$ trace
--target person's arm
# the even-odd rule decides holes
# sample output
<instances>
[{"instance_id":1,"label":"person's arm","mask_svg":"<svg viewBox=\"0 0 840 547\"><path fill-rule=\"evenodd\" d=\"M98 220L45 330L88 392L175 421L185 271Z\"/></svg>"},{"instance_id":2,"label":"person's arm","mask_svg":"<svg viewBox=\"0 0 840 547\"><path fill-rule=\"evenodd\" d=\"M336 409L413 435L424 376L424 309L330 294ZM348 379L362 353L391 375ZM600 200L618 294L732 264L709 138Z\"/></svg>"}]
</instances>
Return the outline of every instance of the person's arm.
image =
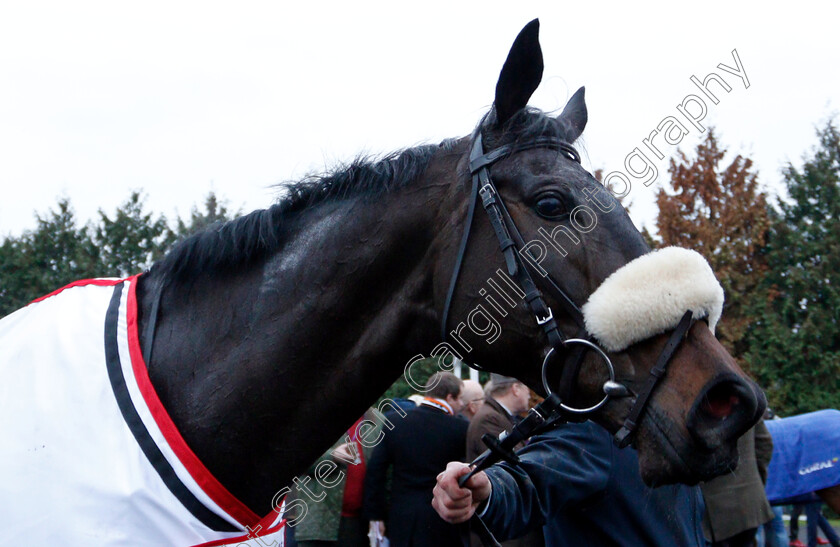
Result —
<instances>
[{"instance_id":1,"label":"person's arm","mask_svg":"<svg viewBox=\"0 0 840 547\"><path fill-rule=\"evenodd\" d=\"M772 456L773 448L773 441L768 429L765 424L764 420L760 420L755 427L755 448L756 462L762 483L766 485L767 479L767 470Z\"/></svg>"},{"instance_id":2,"label":"person's arm","mask_svg":"<svg viewBox=\"0 0 840 547\"><path fill-rule=\"evenodd\" d=\"M521 463L515 467L505 463L494 466L487 472L493 494L483 519L493 533L500 538L517 538L531 530L542 527L550 516L572 504L582 501L605 488L610 475L613 446L608 434L597 426L590 423L579 425L565 425L543 436L535 437L532 442L518 453Z\"/></svg>"},{"instance_id":3,"label":"person's arm","mask_svg":"<svg viewBox=\"0 0 840 547\"><path fill-rule=\"evenodd\" d=\"M387 471L392 461L392 455L387 435L380 444L375 447L369 460L366 464L363 493L363 512L366 518L371 521L384 521L387 517L386 490L386 483ZM384 534L384 525L381 526Z\"/></svg>"},{"instance_id":4,"label":"person's arm","mask_svg":"<svg viewBox=\"0 0 840 547\"><path fill-rule=\"evenodd\" d=\"M438 478L433 505L443 519L452 522L462 522L483 509L482 503L489 499L483 519L499 540L517 537L542 526L551 515L604 489L608 481L612 464L612 445L608 434L593 424L581 424L561 427L544 435L533 438L530 444L518 453L521 463L515 467L502 463L493 466L484 473L479 473L463 488L457 488L457 478L467 472L463 464L451 463Z\"/></svg>"},{"instance_id":5,"label":"person's arm","mask_svg":"<svg viewBox=\"0 0 840 547\"><path fill-rule=\"evenodd\" d=\"M458 482L460 478L470 472L470 466L462 462L450 462L445 470L437 476L437 483L433 490L432 506L444 521L454 524L462 523L468 520L475 514L477 509L490 497L490 485L485 472L480 472L469 479L463 487L459 486Z\"/></svg>"}]
</instances>

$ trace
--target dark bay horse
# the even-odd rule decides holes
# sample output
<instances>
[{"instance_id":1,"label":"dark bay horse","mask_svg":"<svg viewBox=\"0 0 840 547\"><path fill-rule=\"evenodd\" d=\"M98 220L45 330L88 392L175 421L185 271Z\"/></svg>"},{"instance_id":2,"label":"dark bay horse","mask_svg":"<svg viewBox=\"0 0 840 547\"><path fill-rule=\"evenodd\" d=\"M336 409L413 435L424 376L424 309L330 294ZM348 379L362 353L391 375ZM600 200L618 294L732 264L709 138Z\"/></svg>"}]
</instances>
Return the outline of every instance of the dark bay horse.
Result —
<instances>
[{"instance_id":1,"label":"dark bay horse","mask_svg":"<svg viewBox=\"0 0 840 547\"><path fill-rule=\"evenodd\" d=\"M467 216L470 137L404 150L377 161L360 161L333 174L300 182L280 204L192 236L139 279L141 333L154 301L153 287L163 287L149 373L162 401L194 451L230 490L260 514L269 509L273 494L325 450L401 374L414 355L427 354L437 344L446 293ZM702 322L695 324L674 358L673 367L657 391L636 443L646 476L652 481L695 481L726 468L734 453L735 439L755 422L763 398ZM541 266L557 275L569 297L581 304L615 269L650 251L622 207L580 164L547 147L514 154L493 167L493 176L516 224L528 235L571 223L570 211L595 199L611 212L598 215L596 228L574 232L580 243L547 257ZM541 80L542 60L535 23L519 36L500 75L493 110L483 123L485 149L549 135L573 143L584 129L587 113L581 89L557 118L527 108L528 99ZM471 350L465 360L520 378L541 392L539 366L546 348L541 332L522 304L499 320L501 335L495 340L461 329ZM489 222L476 217L451 309L453 327L484 301L480 292L504 264ZM620 379L638 390L666 340L664 333L612 356ZM595 418L611 431L620 427L632 398L613 400ZM597 396L599 367L583 365L577 397L587 400ZM689 430L686 421L707 409L711 397L724 409L701 421L706 431ZM577 329L567 316L557 320L568 333ZM723 375L731 380L709 389Z\"/></svg>"},{"instance_id":2,"label":"dark bay horse","mask_svg":"<svg viewBox=\"0 0 840 547\"><path fill-rule=\"evenodd\" d=\"M538 265L556 279L571 302L579 306L616 270L651 251L621 206L580 164L569 147L582 133L588 117L582 88L556 117L526 107L543 74L536 21L520 33L499 76L493 108L471 136L403 150L377 160L361 160L326 176L302 180L277 204L187 238L137 280L138 330L152 387L191 450L232 494L259 515L269 513L276 493L328 448L405 370L414 358L440 347L443 321L448 343L468 362L518 378L542 393L541 365L548 349L544 331L502 274L506 266L494 228L482 214L470 215L470 153L479 135L485 151L505 147L509 154L492 164L492 177L512 221L527 239L550 233L557 246L548 245ZM745 377L702 320L692 324L641 417L633 441L639 452L643 476L649 483L694 482L727 471L737 460L736 439L755 423L765 404L760 390ZM671 333L662 332L610 353L616 379L629 391L610 400L591 417L613 433L620 428ZM604 371L594 351L585 356L568 403L583 406L602 397ZM556 297L546 292L558 329L570 335L581 330ZM461 264L451 299L447 299L456 262ZM467 223L472 229L459 261L460 245ZM502 292L515 304L506 308Z\"/></svg>"}]
</instances>

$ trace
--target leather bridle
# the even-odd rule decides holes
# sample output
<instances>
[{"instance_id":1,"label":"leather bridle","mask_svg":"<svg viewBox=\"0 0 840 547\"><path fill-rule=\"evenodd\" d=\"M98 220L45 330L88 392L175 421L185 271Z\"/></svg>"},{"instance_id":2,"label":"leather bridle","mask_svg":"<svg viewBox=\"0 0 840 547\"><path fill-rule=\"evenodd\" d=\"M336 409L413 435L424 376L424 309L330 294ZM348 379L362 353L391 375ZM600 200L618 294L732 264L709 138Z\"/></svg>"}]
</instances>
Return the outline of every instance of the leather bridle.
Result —
<instances>
[{"instance_id":1,"label":"leather bridle","mask_svg":"<svg viewBox=\"0 0 840 547\"><path fill-rule=\"evenodd\" d=\"M441 325L441 337L446 341L449 313L469 239L475 211L479 196L500 246L508 274L524 294L525 305L544 332L548 342L548 349L542 365L542 382L547 395L553 394L546 375L550 363L558 361L563 364L559 387L556 393L560 399L560 420L565 421L585 421L589 415L603 406L610 398L630 396L629 389L616 382L614 367L606 353L586 331L583 313L549 273L538 276L544 281L543 287L562 308L566 315L575 322L579 330L575 337L566 337L559 328L554 314L534 280L531 270L537 271L532 263L522 257L526 244L504 203L490 175L490 166L515 153L538 148L545 148L558 151L570 160L580 163L580 156L569 143L554 137L540 137L528 142L503 145L484 153L482 134L480 129L475 132L471 147L469 166L472 183L465 226L446 297ZM620 447L629 444L648 401L659 380L663 377L668 363L693 322L692 312L688 311L671 335L622 427L614 438ZM608 372L608 378L603 385L604 397L594 405L584 408L571 407L564 402L571 398L585 353L591 349L601 358Z\"/></svg>"}]
</instances>

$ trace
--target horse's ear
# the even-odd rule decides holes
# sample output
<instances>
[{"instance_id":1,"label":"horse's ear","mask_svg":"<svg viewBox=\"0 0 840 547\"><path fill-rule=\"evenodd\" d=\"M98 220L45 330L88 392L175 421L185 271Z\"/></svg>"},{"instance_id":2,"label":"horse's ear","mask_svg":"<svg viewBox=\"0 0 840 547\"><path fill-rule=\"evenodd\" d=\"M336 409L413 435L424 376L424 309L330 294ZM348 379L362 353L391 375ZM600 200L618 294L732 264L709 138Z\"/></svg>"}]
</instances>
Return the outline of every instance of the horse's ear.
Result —
<instances>
[{"instance_id":1,"label":"horse's ear","mask_svg":"<svg viewBox=\"0 0 840 547\"><path fill-rule=\"evenodd\" d=\"M587 110L584 97L585 93L585 88L581 87L572 96L557 119L564 129L565 137L570 143L574 142L583 132L587 122L588 118Z\"/></svg>"},{"instance_id":2,"label":"horse's ear","mask_svg":"<svg viewBox=\"0 0 840 547\"><path fill-rule=\"evenodd\" d=\"M515 40L500 74L497 84L494 104L496 115L496 123L500 125L506 122L517 112L526 107L529 99L538 86L541 80L544 66L539 40L539 20L535 19L524 27Z\"/></svg>"}]
</instances>

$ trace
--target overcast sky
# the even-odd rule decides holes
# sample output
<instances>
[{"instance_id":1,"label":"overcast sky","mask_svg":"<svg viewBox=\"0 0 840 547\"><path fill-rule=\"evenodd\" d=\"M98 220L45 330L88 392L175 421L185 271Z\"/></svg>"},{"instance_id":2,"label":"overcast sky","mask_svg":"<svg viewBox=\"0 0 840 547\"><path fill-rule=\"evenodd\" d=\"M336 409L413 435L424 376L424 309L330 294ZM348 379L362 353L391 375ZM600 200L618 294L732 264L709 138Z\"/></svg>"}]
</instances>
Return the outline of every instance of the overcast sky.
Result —
<instances>
[{"instance_id":1,"label":"overcast sky","mask_svg":"<svg viewBox=\"0 0 840 547\"><path fill-rule=\"evenodd\" d=\"M93 218L99 208L110 214L137 188L146 192L148 208L169 217L184 216L211 191L246 212L272 204L276 185L364 152L376 153L467 134L492 102L495 81L513 39L524 24L539 16L546 68L543 83L531 103L546 110L560 109L576 89L585 84L590 121L583 139L584 164L589 168L624 169L624 159L668 116L680 117L677 107L689 94L701 94L689 79L717 72L731 87L729 94L714 85L720 104L709 104L703 126L714 124L725 147L754 159L765 187L775 190L781 180L780 169L788 160L797 164L816 142L814 130L840 109L840 47L837 36L840 5L836 2L696 2L691 4L631 2L355 2L43 2L35 0L0 4L0 237L35 227L34 213L54 208L59 197L69 197L81 223ZM648 223L652 217L651 197L667 175L662 161L658 181L648 188L636 183L631 192L634 220ZM736 67L732 51L736 49L750 85L716 66ZM679 147L693 150L702 133L683 119L689 132ZM665 146L662 151L669 157L678 148Z\"/></svg>"}]
</instances>

